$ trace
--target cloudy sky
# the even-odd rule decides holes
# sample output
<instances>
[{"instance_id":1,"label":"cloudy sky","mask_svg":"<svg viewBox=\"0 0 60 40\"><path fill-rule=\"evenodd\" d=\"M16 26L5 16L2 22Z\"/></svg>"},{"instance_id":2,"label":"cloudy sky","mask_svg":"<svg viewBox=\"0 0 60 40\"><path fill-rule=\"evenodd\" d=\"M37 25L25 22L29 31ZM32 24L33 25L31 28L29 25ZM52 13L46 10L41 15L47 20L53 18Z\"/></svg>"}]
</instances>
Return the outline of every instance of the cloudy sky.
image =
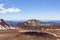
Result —
<instances>
[{"instance_id":1,"label":"cloudy sky","mask_svg":"<svg viewBox=\"0 0 60 40\"><path fill-rule=\"evenodd\" d=\"M20 20L33 19L46 20L60 20L60 0L0 0L0 19L9 20Z\"/></svg>"}]
</instances>

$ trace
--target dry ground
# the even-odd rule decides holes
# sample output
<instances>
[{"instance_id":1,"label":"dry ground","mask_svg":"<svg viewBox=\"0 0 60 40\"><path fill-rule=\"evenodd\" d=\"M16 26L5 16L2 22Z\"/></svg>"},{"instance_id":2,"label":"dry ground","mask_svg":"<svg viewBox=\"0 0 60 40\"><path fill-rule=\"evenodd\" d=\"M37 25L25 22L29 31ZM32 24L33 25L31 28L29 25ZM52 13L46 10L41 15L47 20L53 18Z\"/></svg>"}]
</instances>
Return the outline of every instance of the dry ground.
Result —
<instances>
[{"instance_id":1,"label":"dry ground","mask_svg":"<svg viewBox=\"0 0 60 40\"><path fill-rule=\"evenodd\" d=\"M43 33L31 32L25 32L24 33L20 33L17 35L15 35L16 33L11 34L13 33L10 34L8 33L0 36L3 36L1 37L0 38L0 40L56 40L58 39L54 36L47 33ZM13 34L14 34L14 35L13 36ZM4 36L5 36L5 37L4 38Z\"/></svg>"},{"instance_id":2,"label":"dry ground","mask_svg":"<svg viewBox=\"0 0 60 40\"><path fill-rule=\"evenodd\" d=\"M41 32L29 32L25 30L27 32L21 32L14 30L0 30L0 40L56 40L60 39L60 37L57 37L51 34L46 33L48 32L53 33L59 35L60 35L60 31L55 29L51 29L47 30L41 30L43 31L38 30ZM21 31L21 30L20 29L20 31Z\"/></svg>"}]
</instances>

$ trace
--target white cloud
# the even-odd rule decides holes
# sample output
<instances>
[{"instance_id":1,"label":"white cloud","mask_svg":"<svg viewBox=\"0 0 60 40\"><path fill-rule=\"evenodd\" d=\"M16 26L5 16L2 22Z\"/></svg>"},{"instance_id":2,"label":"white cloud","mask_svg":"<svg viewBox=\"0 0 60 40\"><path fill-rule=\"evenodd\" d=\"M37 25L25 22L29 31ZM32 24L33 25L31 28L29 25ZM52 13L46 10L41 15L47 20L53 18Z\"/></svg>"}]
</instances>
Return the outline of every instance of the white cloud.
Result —
<instances>
[{"instance_id":1,"label":"white cloud","mask_svg":"<svg viewBox=\"0 0 60 40\"><path fill-rule=\"evenodd\" d=\"M20 9L15 7L7 8L8 9L4 8L4 4L0 4L0 13L5 13L10 12L8 13L16 12L20 12L22 10Z\"/></svg>"},{"instance_id":2,"label":"white cloud","mask_svg":"<svg viewBox=\"0 0 60 40\"><path fill-rule=\"evenodd\" d=\"M20 9L13 7L11 8L9 8L5 11L12 12L17 12L22 11Z\"/></svg>"}]
</instances>

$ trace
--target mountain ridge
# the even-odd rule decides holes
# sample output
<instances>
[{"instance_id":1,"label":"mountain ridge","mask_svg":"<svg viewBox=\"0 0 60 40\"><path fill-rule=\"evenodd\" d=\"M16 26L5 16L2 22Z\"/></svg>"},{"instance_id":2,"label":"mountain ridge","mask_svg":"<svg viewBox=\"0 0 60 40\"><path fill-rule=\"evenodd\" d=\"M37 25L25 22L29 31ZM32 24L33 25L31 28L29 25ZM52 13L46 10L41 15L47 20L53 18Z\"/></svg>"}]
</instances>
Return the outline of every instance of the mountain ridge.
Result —
<instances>
[{"instance_id":1,"label":"mountain ridge","mask_svg":"<svg viewBox=\"0 0 60 40\"><path fill-rule=\"evenodd\" d=\"M3 30L12 29L16 29L13 27L14 26L8 23L2 19L0 19L0 29Z\"/></svg>"}]
</instances>

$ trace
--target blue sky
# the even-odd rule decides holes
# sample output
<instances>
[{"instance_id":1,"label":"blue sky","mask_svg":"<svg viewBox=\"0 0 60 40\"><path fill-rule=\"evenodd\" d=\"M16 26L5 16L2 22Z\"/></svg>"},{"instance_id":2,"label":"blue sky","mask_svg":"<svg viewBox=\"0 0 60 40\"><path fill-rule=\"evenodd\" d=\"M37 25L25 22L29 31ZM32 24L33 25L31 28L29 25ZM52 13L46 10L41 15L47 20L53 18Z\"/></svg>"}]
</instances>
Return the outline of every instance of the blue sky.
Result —
<instances>
[{"instance_id":1,"label":"blue sky","mask_svg":"<svg viewBox=\"0 0 60 40\"><path fill-rule=\"evenodd\" d=\"M8 20L25 20L28 19L26 20L31 19L46 20L60 20L60 0L0 0L0 19L3 18L1 19Z\"/></svg>"}]
</instances>

